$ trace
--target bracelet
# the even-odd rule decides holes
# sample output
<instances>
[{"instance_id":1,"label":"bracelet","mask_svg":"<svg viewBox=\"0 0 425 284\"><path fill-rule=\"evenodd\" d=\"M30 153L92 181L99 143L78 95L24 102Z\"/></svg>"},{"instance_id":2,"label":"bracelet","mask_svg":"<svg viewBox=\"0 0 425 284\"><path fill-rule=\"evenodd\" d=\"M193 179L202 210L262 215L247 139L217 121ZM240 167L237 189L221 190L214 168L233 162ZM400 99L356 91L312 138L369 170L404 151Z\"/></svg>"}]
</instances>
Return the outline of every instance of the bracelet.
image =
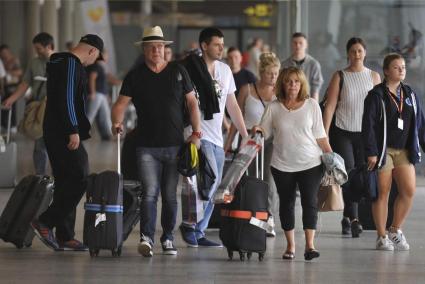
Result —
<instances>
[{"instance_id":1,"label":"bracelet","mask_svg":"<svg viewBox=\"0 0 425 284\"><path fill-rule=\"evenodd\" d=\"M202 132L198 131L193 131L192 134L192 136L195 136L199 138L200 140L202 136Z\"/></svg>"}]
</instances>

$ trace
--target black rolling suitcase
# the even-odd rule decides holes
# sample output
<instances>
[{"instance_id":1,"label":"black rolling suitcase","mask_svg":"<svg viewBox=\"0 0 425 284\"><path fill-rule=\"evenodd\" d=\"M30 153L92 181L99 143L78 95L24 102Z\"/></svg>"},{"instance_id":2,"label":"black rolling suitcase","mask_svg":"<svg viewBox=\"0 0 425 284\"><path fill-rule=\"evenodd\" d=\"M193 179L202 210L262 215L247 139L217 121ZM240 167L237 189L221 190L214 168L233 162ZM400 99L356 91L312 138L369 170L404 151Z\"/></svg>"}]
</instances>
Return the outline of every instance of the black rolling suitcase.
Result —
<instances>
[{"instance_id":1,"label":"black rolling suitcase","mask_svg":"<svg viewBox=\"0 0 425 284\"><path fill-rule=\"evenodd\" d=\"M46 176L29 175L22 179L15 188L0 218L0 238L7 242L11 242L18 248L27 247L31 246L33 239L35 235L33 230L30 225L31 221L36 218L47 209L53 197L53 189L54 185L53 178Z\"/></svg>"},{"instance_id":2,"label":"black rolling suitcase","mask_svg":"<svg viewBox=\"0 0 425 284\"><path fill-rule=\"evenodd\" d=\"M372 201L364 199L359 202L358 207L359 222L361 223L364 230L376 230L376 227L373 218L371 206ZM396 184L393 179L389 198L387 223L386 224L386 228L389 228L391 226L393 219L393 213L394 203L398 193Z\"/></svg>"},{"instance_id":3,"label":"black rolling suitcase","mask_svg":"<svg viewBox=\"0 0 425 284\"><path fill-rule=\"evenodd\" d=\"M220 238L227 250L229 259L233 259L233 251L239 252L240 260L245 260L245 256L250 259L253 252L258 253L260 261L263 260L266 249L266 233L268 214L268 194L269 186L267 182L263 181L264 157L264 148L262 147L261 160L261 179L258 178L258 153L257 156L257 177L243 175L236 188L234 197L231 203L227 204L221 204L221 225L219 234ZM262 144L264 147L264 138Z\"/></svg>"},{"instance_id":4,"label":"black rolling suitcase","mask_svg":"<svg viewBox=\"0 0 425 284\"><path fill-rule=\"evenodd\" d=\"M83 234L84 244L89 247L90 257L98 256L100 250L103 249L111 250L112 256L116 257L121 255L121 251L123 240L123 180L120 167L120 135L118 135L118 172L112 171L105 171L98 174L93 174L88 177L87 185L84 222L84 230Z\"/></svg>"},{"instance_id":5,"label":"black rolling suitcase","mask_svg":"<svg viewBox=\"0 0 425 284\"><path fill-rule=\"evenodd\" d=\"M136 153L137 137L137 127L126 134L123 142L122 151L121 167L123 176L125 180L138 180L137 165Z\"/></svg>"},{"instance_id":6,"label":"black rolling suitcase","mask_svg":"<svg viewBox=\"0 0 425 284\"><path fill-rule=\"evenodd\" d=\"M138 181L128 180L124 180L123 193L123 241L125 241L128 237L134 228L140 220L140 208L142 195L140 183Z\"/></svg>"}]
</instances>

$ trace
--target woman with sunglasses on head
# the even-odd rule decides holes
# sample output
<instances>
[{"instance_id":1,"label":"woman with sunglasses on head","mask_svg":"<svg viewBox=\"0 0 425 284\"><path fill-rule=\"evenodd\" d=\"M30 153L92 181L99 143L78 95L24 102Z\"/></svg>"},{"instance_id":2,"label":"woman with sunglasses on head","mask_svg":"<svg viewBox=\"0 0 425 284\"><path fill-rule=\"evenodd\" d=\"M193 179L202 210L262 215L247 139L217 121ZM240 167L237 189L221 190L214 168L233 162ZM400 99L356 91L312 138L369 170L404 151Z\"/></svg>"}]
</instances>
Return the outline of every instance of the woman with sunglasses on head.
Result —
<instances>
[{"instance_id":1,"label":"woman with sunglasses on head","mask_svg":"<svg viewBox=\"0 0 425 284\"><path fill-rule=\"evenodd\" d=\"M384 82L374 87L369 93L365 100L362 127L363 138L367 160L369 170L378 169L378 199L372 203L372 211L378 237L376 243L376 250L409 250L410 247L401 229L404 222L412 206L413 198L416 188L416 177L414 165L419 162L421 156L419 146L424 150L425 142L425 120L418 97L408 85L403 83L406 75L405 61L401 55L394 53L387 55L384 60L383 67L385 78ZM389 195L393 178L397 185L398 193L394 205L394 217L387 236L386 229L386 224L388 213L388 207Z\"/></svg>"},{"instance_id":2,"label":"woman with sunglasses on head","mask_svg":"<svg viewBox=\"0 0 425 284\"><path fill-rule=\"evenodd\" d=\"M318 216L317 196L324 169L322 165L321 157L323 153L332 152L322 123L320 107L315 99L310 98L308 90L308 83L302 70L295 67L290 67L280 72L276 85L276 94L277 100L268 105L263 115L259 126L255 126L252 131L262 131L266 139L273 136L273 152L270 165L279 197L279 211L281 223L287 242L287 248L281 258L291 260L295 258L295 206L297 185L299 189L301 198L303 227L305 235L305 249L304 256L305 260L311 260L320 256L319 251L315 249L314 239Z\"/></svg>"},{"instance_id":3,"label":"woman with sunglasses on head","mask_svg":"<svg viewBox=\"0 0 425 284\"><path fill-rule=\"evenodd\" d=\"M347 57L349 65L342 71L342 79L338 71L334 74L330 82L328 89L328 95L325 109L323 115L323 123L333 148L335 152L342 156L344 160L347 172L364 164L364 160L363 145L361 135L361 128L364 100L368 92L377 84L381 82L379 74L366 67L364 63L366 55L366 43L360 38L353 37L349 39L346 45ZM362 231L362 227L358 219L358 203L350 198L348 184L343 186L344 208L342 223L342 234L347 235L351 233L353 237L358 237ZM332 121L335 115L335 122L331 127ZM342 87L340 91L340 82L342 80Z\"/></svg>"}]
</instances>

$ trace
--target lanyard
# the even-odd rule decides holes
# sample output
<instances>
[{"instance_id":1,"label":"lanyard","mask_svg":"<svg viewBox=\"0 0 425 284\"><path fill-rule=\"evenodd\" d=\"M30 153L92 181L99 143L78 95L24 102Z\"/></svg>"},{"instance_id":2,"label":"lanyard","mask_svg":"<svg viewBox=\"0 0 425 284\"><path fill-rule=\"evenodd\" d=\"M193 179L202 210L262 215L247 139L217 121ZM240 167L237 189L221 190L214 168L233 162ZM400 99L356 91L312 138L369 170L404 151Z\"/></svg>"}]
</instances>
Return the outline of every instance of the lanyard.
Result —
<instances>
[{"instance_id":1,"label":"lanyard","mask_svg":"<svg viewBox=\"0 0 425 284\"><path fill-rule=\"evenodd\" d=\"M400 93L400 97L399 95L400 101L400 107L398 104L396 98L395 100L395 95L393 95L388 88L388 92L389 96L396 106L398 112L401 119L401 113L402 115L404 101L403 100L403 93L401 89L401 87L400 86L397 90L397 93Z\"/></svg>"}]
</instances>

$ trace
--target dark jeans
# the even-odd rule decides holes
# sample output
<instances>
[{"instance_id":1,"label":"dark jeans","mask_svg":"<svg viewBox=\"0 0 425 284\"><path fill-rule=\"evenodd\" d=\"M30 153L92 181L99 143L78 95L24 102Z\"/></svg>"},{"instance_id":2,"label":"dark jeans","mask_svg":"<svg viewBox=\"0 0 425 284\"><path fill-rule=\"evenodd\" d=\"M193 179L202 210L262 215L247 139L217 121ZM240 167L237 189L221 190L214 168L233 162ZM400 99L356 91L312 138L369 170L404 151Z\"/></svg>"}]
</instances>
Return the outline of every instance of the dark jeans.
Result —
<instances>
[{"instance_id":1,"label":"dark jeans","mask_svg":"<svg viewBox=\"0 0 425 284\"><path fill-rule=\"evenodd\" d=\"M296 172L284 172L271 167L271 171L275 181L280 202L279 211L282 229L286 231L294 230L295 224L295 207L297 184L299 189L301 200L302 210L303 228L316 230L317 221L318 217L317 196L321 180L323 176L323 166L320 165L307 170Z\"/></svg>"},{"instance_id":2,"label":"dark jeans","mask_svg":"<svg viewBox=\"0 0 425 284\"><path fill-rule=\"evenodd\" d=\"M173 231L176 223L177 211L177 186L179 175L177 169L177 154L180 147L177 146L173 147L160 147L156 148L140 147L136 149L137 163L139 175L143 190L142 199L141 210L140 231L141 235L148 236L154 243L154 237L156 225L157 209L157 204L159 193L161 192L162 201L161 224L163 229L163 233L160 240L162 242L166 240L173 240Z\"/></svg>"},{"instance_id":3,"label":"dark jeans","mask_svg":"<svg viewBox=\"0 0 425 284\"><path fill-rule=\"evenodd\" d=\"M340 155L344 160L347 173L349 173L353 168L358 167L364 164L365 162L364 146L363 144L361 132L352 132L346 131L334 126L332 134L330 138L331 144L334 151ZM358 203L352 201L349 197L347 185L342 185L343 191L344 205L345 203L343 215L351 220L358 219Z\"/></svg>"},{"instance_id":4,"label":"dark jeans","mask_svg":"<svg viewBox=\"0 0 425 284\"><path fill-rule=\"evenodd\" d=\"M53 135L44 137L46 147L50 161L55 182L55 187L53 201L49 208L38 218L41 222L52 228L56 227L56 237L60 240L67 241L73 238L75 234L74 230L75 222L75 210L85 192L86 184L86 178L88 174L88 156L82 142L77 150L72 151L67 148L68 139L58 136Z\"/></svg>"}]
</instances>

